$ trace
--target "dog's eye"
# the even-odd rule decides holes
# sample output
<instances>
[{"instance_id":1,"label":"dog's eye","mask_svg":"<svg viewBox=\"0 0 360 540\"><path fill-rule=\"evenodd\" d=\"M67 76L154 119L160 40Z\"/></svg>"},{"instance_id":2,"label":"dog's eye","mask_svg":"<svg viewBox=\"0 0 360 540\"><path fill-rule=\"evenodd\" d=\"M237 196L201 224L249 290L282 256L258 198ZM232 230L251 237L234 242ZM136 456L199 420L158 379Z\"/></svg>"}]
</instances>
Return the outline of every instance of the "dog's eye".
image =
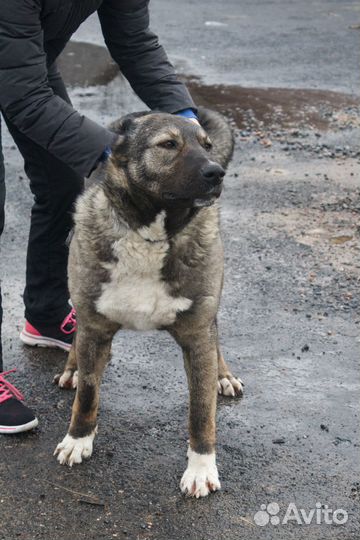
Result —
<instances>
[{"instance_id":1,"label":"dog's eye","mask_svg":"<svg viewBox=\"0 0 360 540\"><path fill-rule=\"evenodd\" d=\"M212 148L212 144L210 142L206 142L204 145L204 148L208 151L210 151Z\"/></svg>"},{"instance_id":2,"label":"dog's eye","mask_svg":"<svg viewBox=\"0 0 360 540\"><path fill-rule=\"evenodd\" d=\"M177 146L177 142L174 140L168 140L159 144L159 146L160 146L167 149L175 149Z\"/></svg>"}]
</instances>

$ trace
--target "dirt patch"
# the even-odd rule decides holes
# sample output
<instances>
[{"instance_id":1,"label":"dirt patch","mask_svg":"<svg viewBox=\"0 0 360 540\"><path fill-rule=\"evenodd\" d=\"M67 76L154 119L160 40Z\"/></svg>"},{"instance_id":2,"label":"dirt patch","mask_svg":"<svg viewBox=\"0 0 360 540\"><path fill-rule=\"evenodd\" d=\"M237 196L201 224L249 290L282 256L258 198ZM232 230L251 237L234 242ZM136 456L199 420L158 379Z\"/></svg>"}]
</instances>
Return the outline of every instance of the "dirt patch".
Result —
<instances>
[{"instance_id":1,"label":"dirt patch","mask_svg":"<svg viewBox=\"0 0 360 540\"><path fill-rule=\"evenodd\" d=\"M345 210L330 213L321 210L293 209L287 209L277 213L263 214L259 219L272 230L286 232L288 236L293 238L300 244L311 246L317 260L330 262L333 267L339 272L344 272L360 278L360 218L350 211Z\"/></svg>"},{"instance_id":2,"label":"dirt patch","mask_svg":"<svg viewBox=\"0 0 360 540\"><path fill-rule=\"evenodd\" d=\"M264 88L247 88L236 86L227 86L221 85L207 86L195 79L184 79L187 84L196 103L215 109L232 118L236 125L241 129L259 127L274 127L279 126L291 128L312 128L320 130L327 130L333 127L353 127L359 124L357 110L360 106L360 99L347 94L320 90L304 89Z\"/></svg>"}]
</instances>

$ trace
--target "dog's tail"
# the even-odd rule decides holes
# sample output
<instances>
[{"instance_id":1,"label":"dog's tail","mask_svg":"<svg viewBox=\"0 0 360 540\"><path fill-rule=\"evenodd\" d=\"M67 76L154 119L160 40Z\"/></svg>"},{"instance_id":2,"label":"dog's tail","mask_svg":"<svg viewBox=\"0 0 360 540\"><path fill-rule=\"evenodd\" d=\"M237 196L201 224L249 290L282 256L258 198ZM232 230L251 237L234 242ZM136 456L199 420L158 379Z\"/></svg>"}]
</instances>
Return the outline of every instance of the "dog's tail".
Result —
<instances>
[{"instance_id":1,"label":"dog's tail","mask_svg":"<svg viewBox=\"0 0 360 540\"><path fill-rule=\"evenodd\" d=\"M203 107L198 107L198 114L199 122L208 134L212 142L213 146L211 153L213 160L219 163L225 170L232 156L234 147L234 136L231 128L224 116L217 112Z\"/></svg>"}]
</instances>

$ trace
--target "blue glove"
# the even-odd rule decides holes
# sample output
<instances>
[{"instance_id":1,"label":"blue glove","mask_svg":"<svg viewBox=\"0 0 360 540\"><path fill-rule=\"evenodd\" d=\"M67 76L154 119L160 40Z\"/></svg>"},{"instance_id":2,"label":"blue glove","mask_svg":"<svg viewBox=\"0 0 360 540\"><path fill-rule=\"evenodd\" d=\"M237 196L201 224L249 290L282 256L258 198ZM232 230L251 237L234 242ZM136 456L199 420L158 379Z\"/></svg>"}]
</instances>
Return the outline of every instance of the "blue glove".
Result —
<instances>
[{"instance_id":1,"label":"blue glove","mask_svg":"<svg viewBox=\"0 0 360 540\"><path fill-rule=\"evenodd\" d=\"M106 146L102 154L99 159L99 162L103 162L102 163L106 162L108 158L109 158L112 153L111 148L110 146Z\"/></svg>"},{"instance_id":2,"label":"blue glove","mask_svg":"<svg viewBox=\"0 0 360 540\"><path fill-rule=\"evenodd\" d=\"M191 119L198 121L198 119L197 115L194 110L194 109L189 108L176 112L175 114L186 118Z\"/></svg>"}]
</instances>

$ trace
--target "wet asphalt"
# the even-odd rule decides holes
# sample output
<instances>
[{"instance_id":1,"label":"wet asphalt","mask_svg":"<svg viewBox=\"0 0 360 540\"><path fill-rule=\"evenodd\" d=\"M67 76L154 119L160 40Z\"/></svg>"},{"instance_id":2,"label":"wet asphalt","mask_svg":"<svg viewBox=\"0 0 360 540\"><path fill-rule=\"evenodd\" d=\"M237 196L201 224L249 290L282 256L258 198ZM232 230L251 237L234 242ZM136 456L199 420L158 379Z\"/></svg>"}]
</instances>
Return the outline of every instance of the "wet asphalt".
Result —
<instances>
[{"instance_id":1,"label":"wet asphalt","mask_svg":"<svg viewBox=\"0 0 360 540\"><path fill-rule=\"evenodd\" d=\"M360 259L360 102L358 58L360 11L356 2L240 2L192 2L154 1L152 20L180 73L188 83L197 102L224 112L234 127L236 146L221 204L225 259L225 286L219 318L222 347L233 372L246 382L244 399L218 399L218 463L223 490L200 501L181 497L178 486L186 461L188 393L179 349L166 333L119 333L114 343L112 359L102 385L99 433L91 460L73 469L60 467L51 454L66 432L73 395L50 384L65 362L64 352L24 348L17 340L23 317L22 294L31 199L21 159L8 134L3 133L7 178L7 223L2 240L0 266L3 283L5 315L4 346L6 368L18 367L14 379L39 417L39 428L28 434L0 438L0 538L4 540L45 538L51 540L118 538L171 540L266 539L359 539L359 350L360 324L359 301ZM126 112L143 108L106 56L94 18L81 29L61 59L61 69L71 89L72 101L79 110L105 124ZM307 513L317 506L346 510L349 519L343 525L314 520L309 524L283 521L290 502ZM280 523L259 525L261 505L278 503Z\"/></svg>"}]
</instances>

